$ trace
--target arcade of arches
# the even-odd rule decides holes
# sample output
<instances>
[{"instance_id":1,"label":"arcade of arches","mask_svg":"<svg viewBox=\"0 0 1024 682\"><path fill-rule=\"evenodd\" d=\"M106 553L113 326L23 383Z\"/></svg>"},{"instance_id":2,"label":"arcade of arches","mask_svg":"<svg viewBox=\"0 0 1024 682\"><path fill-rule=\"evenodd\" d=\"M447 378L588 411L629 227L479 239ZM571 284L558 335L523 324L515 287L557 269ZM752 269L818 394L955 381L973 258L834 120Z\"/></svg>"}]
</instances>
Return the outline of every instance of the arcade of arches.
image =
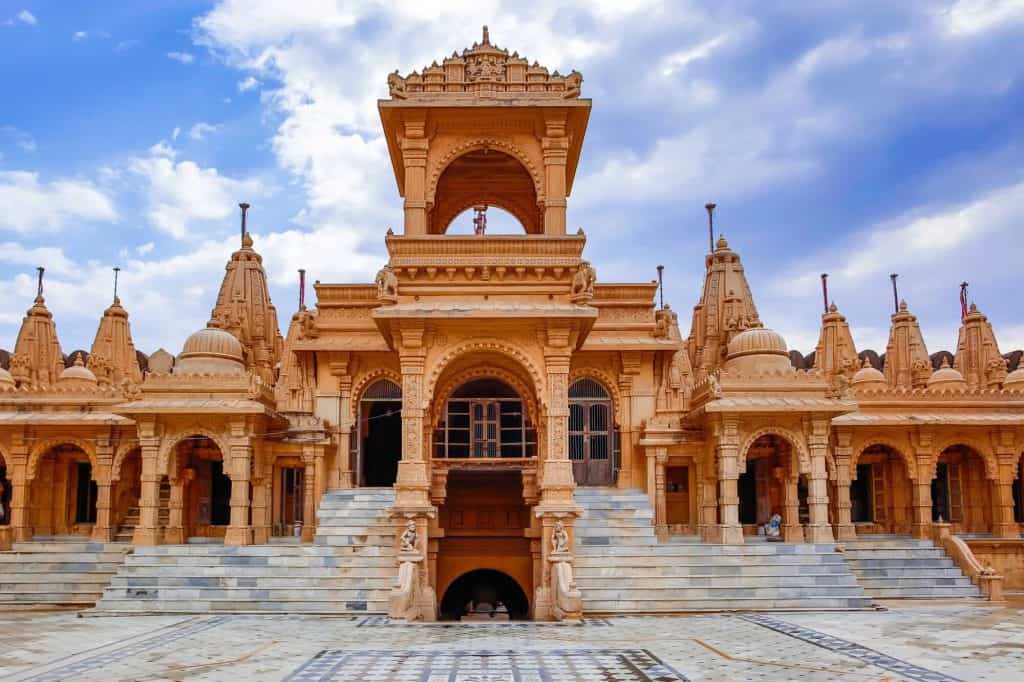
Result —
<instances>
[{"instance_id":1,"label":"arcade of arches","mask_svg":"<svg viewBox=\"0 0 1024 682\"><path fill-rule=\"evenodd\" d=\"M190 335L177 355L135 349L127 311L116 297L101 317L92 347L65 356L41 281L11 352L0 351L0 547L39 537L73 535L145 545L201 541L236 545L315 540L318 509L332 490L363 487L394 492L383 514L397 528L395 577L428 603L418 615L458 618L480 610L541 618L579 616L571 579L582 498L614 489L647 496L657 536L686 535L706 543L748 543L776 522L783 541L829 544L882 533L927 538L946 530L1003 562L997 568L1024 581L1024 367L1020 350L1001 354L992 323L973 305L964 313L953 351L928 354L917 320L904 301L893 315L885 353L856 348L846 318L833 306L822 315L817 347L804 356L762 322L738 252L721 236L708 253L690 254L706 268L688 323L660 299L652 262L637 265L635 282L604 282L584 256L588 236L565 221L591 109L579 73L559 74L494 45L484 41L409 76L391 75L379 111L403 211L402 224L382 235L388 258L373 282L338 284L316 281L314 305L300 302L281 330L261 257L244 226L239 248L231 255L207 326ZM455 234L449 224L464 211L490 206L509 212L523 226L523 234Z\"/></svg>"}]
</instances>

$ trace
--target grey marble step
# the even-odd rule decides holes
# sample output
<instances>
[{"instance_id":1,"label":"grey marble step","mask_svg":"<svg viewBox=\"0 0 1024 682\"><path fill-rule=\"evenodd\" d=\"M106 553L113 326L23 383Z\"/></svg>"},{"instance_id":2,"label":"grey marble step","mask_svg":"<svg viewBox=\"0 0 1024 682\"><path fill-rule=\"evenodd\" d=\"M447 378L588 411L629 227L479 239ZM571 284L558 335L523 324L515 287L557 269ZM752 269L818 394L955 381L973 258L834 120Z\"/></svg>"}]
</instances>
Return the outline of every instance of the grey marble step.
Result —
<instances>
[{"instance_id":1,"label":"grey marble step","mask_svg":"<svg viewBox=\"0 0 1024 682\"><path fill-rule=\"evenodd\" d=\"M224 613L291 613L332 615L353 614L382 615L387 613L388 604L386 600L362 599L340 602L317 600L272 601L264 599L243 600L239 599L176 600L170 599L122 599L104 596L104 608L94 610L91 615L195 614Z\"/></svg>"},{"instance_id":2,"label":"grey marble step","mask_svg":"<svg viewBox=\"0 0 1024 682\"><path fill-rule=\"evenodd\" d=\"M811 578L818 576L841 575L855 577L844 564L830 564L814 565L773 563L725 565L719 563L707 562L690 565L669 564L661 565L638 564L634 565L610 565L606 563L593 563L581 566L577 560L575 576L589 578L631 578L638 579L664 577L677 577L689 580L707 576L740 576L760 579L772 576Z\"/></svg>"},{"instance_id":3,"label":"grey marble step","mask_svg":"<svg viewBox=\"0 0 1024 682\"><path fill-rule=\"evenodd\" d=\"M592 615L613 614L669 614L699 611L758 611L781 610L843 610L866 609L871 607L871 600L867 597L802 597L794 599L732 599L719 596L708 600L685 599L681 600L663 600L657 601L632 599L614 600L594 600L584 599L584 611Z\"/></svg>"},{"instance_id":4,"label":"grey marble step","mask_svg":"<svg viewBox=\"0 0 1024 682\"><path fill-rule=\"evenodd\" d=\"M60 537L14 543L12 551L0 552L0 603L22 606L54 606L61 605L90 606L96 603L105 587L123 564L131 545L95 542L75 537Z\"/></svg>"},{"instance_id":5,"label":"grey marble step","mask_svg":"<svg viewBox=\"0 0 1024 682\"><path fill-rule=\"evenodd\" d=\"M897 536L885 536L880 538L859 539L855 541L844 543L844 555L853 573L869 595L876 598L895 599L949 599L980 598L980 591L962 572L942 548L936 546L930 541Z\"/></svg>"}]
</instances>

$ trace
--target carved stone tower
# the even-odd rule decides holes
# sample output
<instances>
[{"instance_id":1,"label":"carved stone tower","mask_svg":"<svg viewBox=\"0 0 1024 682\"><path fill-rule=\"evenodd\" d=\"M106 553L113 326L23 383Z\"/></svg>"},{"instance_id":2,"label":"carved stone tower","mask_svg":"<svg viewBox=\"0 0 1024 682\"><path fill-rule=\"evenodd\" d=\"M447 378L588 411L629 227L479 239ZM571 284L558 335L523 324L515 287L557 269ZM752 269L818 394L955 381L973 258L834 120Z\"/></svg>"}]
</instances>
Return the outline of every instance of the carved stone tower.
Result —
<instances>
[{"instance_id":1,"label":"carved stone tower","mask_svg":"<svg viewBox=\"0 0 1024 682\"><path fill-rule=\"evenodd\" d=\"M403 78L397 72L388 77L391 99L379 101L378 105L400 194L405 199L405 235L444 234L452 220L461 212L478 205L495 205L513 214L530 234L562 235L566 233L566 199L571 191L592 101L579 98L582 76L574 71L565 77L491 43L485 26L482 42ZM480 193L482 178L487 180L487 192Z\"/></svg>"}]
</instances>

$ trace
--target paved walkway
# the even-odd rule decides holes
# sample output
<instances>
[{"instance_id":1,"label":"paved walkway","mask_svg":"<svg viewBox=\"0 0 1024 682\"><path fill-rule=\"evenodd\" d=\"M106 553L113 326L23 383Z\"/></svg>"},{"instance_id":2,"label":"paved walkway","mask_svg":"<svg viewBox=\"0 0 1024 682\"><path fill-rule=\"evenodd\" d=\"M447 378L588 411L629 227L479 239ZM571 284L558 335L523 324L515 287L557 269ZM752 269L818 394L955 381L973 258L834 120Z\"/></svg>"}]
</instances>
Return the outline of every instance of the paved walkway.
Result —
<instances>
[{"instance_id":1,"label":"paved walkway","mask_svg":"<svg viewBox=\"0 0 1024 682\"><path fill-rule=\"evenodd\" d=\"M589 621L582 625L514 623L508 624L397 625L379 617L331 618L288 616L243 616L80 618L74 613L0 614L0 680L321 680L449 682L617 681L738 680L1024 680L1024 609L965 606L932 606L879 612L718 615L683 617L627 617Z\"/></svg>"}]
</instances>

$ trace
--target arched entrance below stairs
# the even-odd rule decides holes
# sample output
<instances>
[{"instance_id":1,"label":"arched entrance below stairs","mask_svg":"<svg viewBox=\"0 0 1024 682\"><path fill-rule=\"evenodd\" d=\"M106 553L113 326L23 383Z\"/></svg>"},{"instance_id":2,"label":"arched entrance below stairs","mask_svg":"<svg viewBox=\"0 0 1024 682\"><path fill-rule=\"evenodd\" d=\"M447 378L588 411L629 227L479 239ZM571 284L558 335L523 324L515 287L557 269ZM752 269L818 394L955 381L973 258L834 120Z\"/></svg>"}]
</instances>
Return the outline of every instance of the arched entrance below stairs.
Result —
<instances>
[{"instance_id":1,"label":"arched entrance below stairs","mask_svg":"<svg viewBox=\"0 0 1024 682\"><path fill-rule=\"evenodd\" d=\"M451 583L445 592L441 601L440 616L442 620L484 620L505 619L507 614L508 620L524 620L529 618L529 601L526 594L517 581L507 574L493 569L476 569L463 574Z\"/></svg>"}]
</instances>

